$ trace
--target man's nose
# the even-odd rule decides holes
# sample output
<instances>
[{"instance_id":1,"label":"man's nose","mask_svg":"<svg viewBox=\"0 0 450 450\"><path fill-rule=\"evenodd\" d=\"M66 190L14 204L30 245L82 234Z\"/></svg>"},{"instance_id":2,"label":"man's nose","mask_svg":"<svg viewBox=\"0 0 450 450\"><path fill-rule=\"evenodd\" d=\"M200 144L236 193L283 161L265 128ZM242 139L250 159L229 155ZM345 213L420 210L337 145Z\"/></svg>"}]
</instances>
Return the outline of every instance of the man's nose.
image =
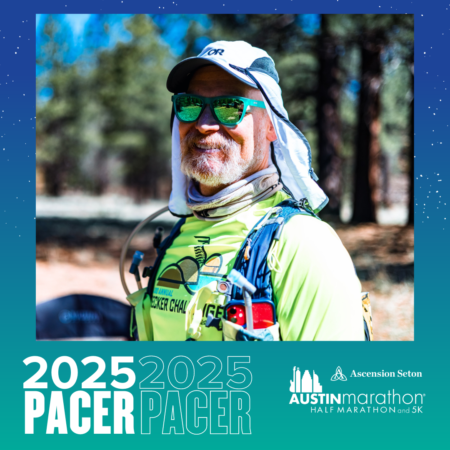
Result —
<instances>
[{"instance_id":1,"label":"man's nose","mask_svg":"<svg viewBox=\"0 0 450 450\"><path fill-rule=\"evenodd\" d=\"M201 133L206 134L213 132L219 131L220 125L216 120L211 112L210 105L207 105L203 112L197 121L195 126Z\"/></svg>"}]
</instances>

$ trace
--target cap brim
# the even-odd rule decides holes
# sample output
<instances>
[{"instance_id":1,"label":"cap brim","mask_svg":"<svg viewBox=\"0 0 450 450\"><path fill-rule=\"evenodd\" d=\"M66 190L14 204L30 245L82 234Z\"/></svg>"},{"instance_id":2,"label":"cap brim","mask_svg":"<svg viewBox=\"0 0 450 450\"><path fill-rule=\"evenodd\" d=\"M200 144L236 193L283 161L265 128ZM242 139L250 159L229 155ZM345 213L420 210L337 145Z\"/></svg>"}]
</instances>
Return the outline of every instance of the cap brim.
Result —
<instances>
[{"instance_id":1,"label":"cap brim","mask_svg":"<svg viewBox=\"0 0 450 450\"><path fill-rule=\"evenodd\" d=\"M251 87L258 89L257 88L256 84L246 75L225 65L207 58L199 57L192 57L181 62L174 67L170 73L167 80L167 89L173 93L178 93L185 92L189 86L190 75L200 68L209 65L216 65Z\"/></svg>"}]
</instances>

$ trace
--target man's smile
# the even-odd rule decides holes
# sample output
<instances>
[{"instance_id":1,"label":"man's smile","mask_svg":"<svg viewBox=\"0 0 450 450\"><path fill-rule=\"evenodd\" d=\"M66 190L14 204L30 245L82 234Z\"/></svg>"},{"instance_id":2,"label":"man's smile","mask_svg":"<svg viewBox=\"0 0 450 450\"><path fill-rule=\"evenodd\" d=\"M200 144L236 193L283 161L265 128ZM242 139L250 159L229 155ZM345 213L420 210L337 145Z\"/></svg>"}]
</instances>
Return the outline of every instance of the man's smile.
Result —
<instances>
[{"instance_id":1,"label":"man's smile","mask_svg":"<svg viewBox=\"0 0 450 450\"><path fill-rule=\"evenodd\" d=\"M223 149L217 148L215 148L208 145L202 144L196 144L193 146L194 150L195 150L204 154L206 154L218 152L222 150Z\"/></svg>"}]
</instances>

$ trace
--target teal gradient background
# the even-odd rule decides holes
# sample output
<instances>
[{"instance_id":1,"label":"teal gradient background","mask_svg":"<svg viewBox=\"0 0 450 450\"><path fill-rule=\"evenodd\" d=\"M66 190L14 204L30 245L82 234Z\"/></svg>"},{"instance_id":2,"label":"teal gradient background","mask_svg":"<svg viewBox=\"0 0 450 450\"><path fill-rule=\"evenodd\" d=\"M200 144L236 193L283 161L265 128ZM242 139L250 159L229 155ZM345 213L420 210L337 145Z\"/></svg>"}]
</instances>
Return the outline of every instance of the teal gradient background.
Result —
<instances>
[{"instance_id":1,"label":"teal gradient background","mask_svg":"<svg viewBox=\"0 0 450 450\"><path fill-rule=\"evenodd\" d=\"M64 449L183 448L204 445L221 448L233 446L257 448L279 447L288 448L442 448L448 445L449 401L448 379L449 263L450 238L443 209L437 210L437 197L427 198L425 178L435 181L438 172L443 181L438 187L443 201L449 199L450 188L446 181L450 171L450 89L448 51L450 40L450 2L440 1L367 0L363 3L355 0L318 0L313 4L301 1L282 0L275 2L250 0L243 4L237 0L223 2L200 0L177 4L169 2L82 0L77 2L49 0L20 0L0 6L0 200L1 333L2 360L0 374L1 397L0 420L2 447L9 449ZM416 36L415 95L416 201L417 205L427 204L427 215L417 206L415 246L415 342L333 343L228 343L215 343L35 342L35 40L35 13L64 13L157 13L233 13L238 12L279 13L414 13ZM51 390L50 370L52 362L60 356L70 356L78 363L80 381L63 395L79 390L81 381L93 372L93 366L82 367L81 359L94 355L102 357L108 365L101 380L110 383L110 356L133 356L137 382L148 374L148 368L139 366L138 359L148 355L158 355L166 364L176 355L186 355L194 361L205 355L215 355L225 363L220 379L226 383L226 356L231 355L250 355L253 383L248 389L252 402L252 436L172 435L163 437L157 427L152 435L46 435L42 423L37 419L35 435L24 435L24 381L35 372L37 365L24 366L23 359L35 355L45 358L50 366L42 381L48 381ZM308 406L289 405L289 384L293 366L317 372L324 392L383 393L393 389L400 393L425 393L423 414L311 414ZM349 378L347 383L330 381L338 365L348 377L352 371L421 371L423 378ZM139 408L139 391L137 383L130 391L135 394L135 407ZM439 112L433 117L429 105L439 106ZM139 429L139 413L134 428Z\"/></svg>"},{"instance_id":2,"label":"teal gradient background","mask_svg":"<svg viewBox=\"0 0 450 450\"><path fill-rule=\"evenodd\" d=\"M287 445L294 440L302 444L325 448L342 439L346 448L355 448L368 439L368 432L372 437L366 445L371 448L381 444L389 448L407 444L417 449L423 446L440 446L448 420L445 403L448 396L444 389L446 378L440 349L414 343L374 343L370 351L365 343L293 343L254 345L225 343L219 348L213 342L197 345L166 343L151 345L144 343L91 343L41 343L32 350L8 351L9 360L14 362L3 377L9 386L3 390L3 404L8 404L8 410L2 409L2 424L8 423L7 433L16 443L19 438L22 446L41 443L50 449L62 445L72 448L83 445L93 449L99 444L121 449L123 445L138 444L167 445L168 436L161 436L162 416L154 422L152 435L85 435L45 435L46 419L36 419L35 435L24 435L24 411L22 382L37 371L37 364L23 365L21 360L35 353L47 360L49 368L41 380L49 383L49 391L55 389L50 377L51 364L58 356L69 355L78 363L79 380L73 388L64 392L65 400L73 391L81 389L81 382L94 372L95 365L83 366L80 361L89 355L99 355L107 362L107 369L99 381L106 381L108 391L112 377L108 375L110 356L133 355L136 363L132 365L138 381L131 390L135 398L135 432L139 433L139 394L138 383L151 372L148 366L141 367L137 360L152 353L162 358L166 367L172 358L184 354L193 361L196 368L196 377L192 387L210 371L210 367L199 368L195 361L204 355L216 355L222 359L225 367L217 381L227 382L226 355L251 355L250 366L254 379L248 390L252 403L252 436L212 436L208 434L193 436L188 433L182 436L171 435L169 445L211 443L220 447L234 443L238 445ZM289 381L292 377L292 365L300 365L303 370L313 370L318 374L325 393L386 393L393 390L398 393L425 393L423 414L311 414L309 405L290 405ZM423 378L399 378L349 379L346 383L330 381L338 365L349 378L351 371L395 371L400 370L423 371ZM165 374L157 381L165 381L166 389L171 388ZM61 380L66 381L69 375L61 369ZM105 400L105 407L112 405L112 400ZM182 405L186 392L181 390ZM111 419L105 419L105 425L111 425ZM66 401L66 415L68 416L68 401ZM161 391L164 404L165 392Z\"/></svg>"}]
</instances>

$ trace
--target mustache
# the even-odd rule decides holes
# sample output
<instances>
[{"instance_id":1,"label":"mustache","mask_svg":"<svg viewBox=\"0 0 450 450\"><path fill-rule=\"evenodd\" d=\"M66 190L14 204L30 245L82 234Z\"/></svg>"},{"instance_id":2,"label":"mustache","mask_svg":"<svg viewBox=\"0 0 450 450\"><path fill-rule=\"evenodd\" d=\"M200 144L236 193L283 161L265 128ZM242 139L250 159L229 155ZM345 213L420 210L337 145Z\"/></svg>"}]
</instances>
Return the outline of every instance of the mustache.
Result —
<instances>
[{"instance_id":1,"label":"mustache","mask_svg":"<svg viewBox=\"0 0 450 450\"><path fill-rule=\"evenodd\" d=\"M192 129L194 130L189 131L182 141L181 146L183 150L187 151L192 149L195 147L204 148L219 149L223 151L228 152L234 151L239 149L239 144L230 137L219 132L206 136L198 131L197 129Z\"/></svg>"}]
</instances>

